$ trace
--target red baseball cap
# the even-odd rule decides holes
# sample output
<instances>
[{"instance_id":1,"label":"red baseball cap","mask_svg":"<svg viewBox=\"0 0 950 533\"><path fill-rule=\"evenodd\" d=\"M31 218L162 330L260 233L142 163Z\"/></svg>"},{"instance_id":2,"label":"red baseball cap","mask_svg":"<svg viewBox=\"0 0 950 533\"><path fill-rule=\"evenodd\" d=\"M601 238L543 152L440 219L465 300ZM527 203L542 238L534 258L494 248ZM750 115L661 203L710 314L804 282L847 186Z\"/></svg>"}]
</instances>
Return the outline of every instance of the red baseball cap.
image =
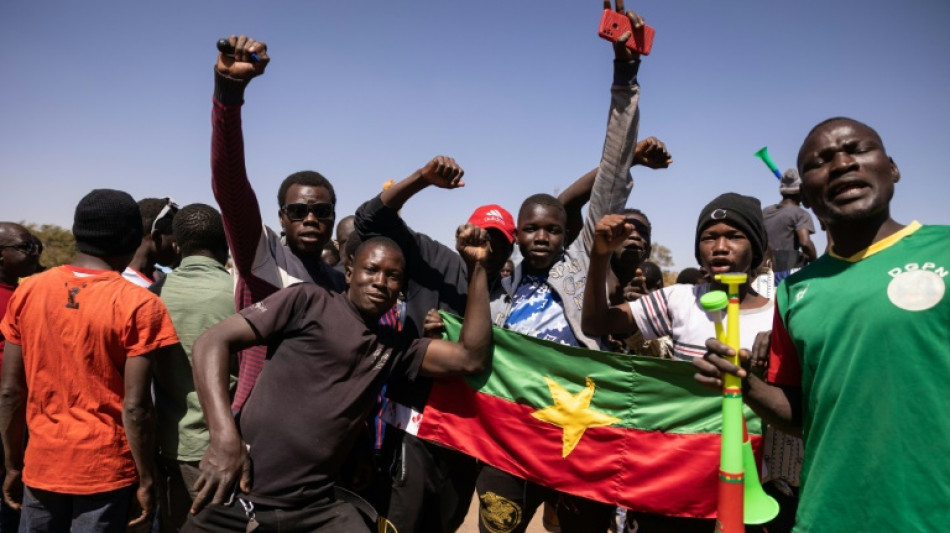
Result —
<instances>
[{"instance_id":1,"label":"red baseball cap","mask_svg":"<svg viewBox=\"0 0 950 533\"><path fill-rule=\"evenodd\" d=\"M515 230L515 226L513 217L508 211L496 204L489 204L478 207L469 218L468 222L483 229L494 228L502 232L510 243L514 243Z\"/></svg>"}]
</instances>

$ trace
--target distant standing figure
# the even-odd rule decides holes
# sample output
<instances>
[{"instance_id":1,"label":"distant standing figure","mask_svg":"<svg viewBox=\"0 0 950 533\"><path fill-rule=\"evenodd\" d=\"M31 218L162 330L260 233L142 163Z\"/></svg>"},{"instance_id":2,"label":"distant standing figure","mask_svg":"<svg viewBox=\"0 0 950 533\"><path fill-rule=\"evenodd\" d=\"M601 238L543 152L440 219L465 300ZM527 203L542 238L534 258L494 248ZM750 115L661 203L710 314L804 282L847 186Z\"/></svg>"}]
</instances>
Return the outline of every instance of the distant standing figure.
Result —
<instances>
[{"instance_id":1,"label":"distant standing figure","mask_svg":"<svg viewBox=\"0 0 950 533\"><path fill-rule=\"evenodd\" d=\"M817 253L810 236L815 233L815 227L810 214L800 206L801 202L800 186L801 182L797 169L791 168L784 173L780 183L781 202L767 207L763 210L763 217L773 258L773 272L784 273L799 268L816 259ZM784 274L775 281L780 281Z\"/></svg>"}]
</instances>

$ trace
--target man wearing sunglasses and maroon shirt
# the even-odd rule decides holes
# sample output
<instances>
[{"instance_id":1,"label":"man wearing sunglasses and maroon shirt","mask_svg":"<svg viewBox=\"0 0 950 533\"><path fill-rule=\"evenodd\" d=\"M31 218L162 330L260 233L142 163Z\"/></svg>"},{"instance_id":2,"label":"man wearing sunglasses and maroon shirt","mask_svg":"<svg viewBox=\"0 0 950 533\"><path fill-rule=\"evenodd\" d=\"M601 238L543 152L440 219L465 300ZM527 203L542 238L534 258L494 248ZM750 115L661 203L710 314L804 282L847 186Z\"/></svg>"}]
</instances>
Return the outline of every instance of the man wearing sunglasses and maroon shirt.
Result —
<instances>
[{"instance_id":1,"label":"man wearing sunglasses and maroon shirt","mask_svg":"<svg viewBox=\"0 0 950 533\"><path fill-rule=\"evenodd\" d=\"M331 237L335 221L336 196L332 185L325 177L315 171L301 171L290 175L281 184L277 195L281 228L280 234L264 225L256 196L246 174L241 123L241 111L245 88L250 81L263 73L269 61L265 44L248 38L230 36L229 41L234 53L219 55L215 69L215 83L212 120L212 188L220 208L237 278L235 296L237 309L244 309L282 288L301 281L314 283L339 294L346 289L344 275L321 261L322 250ZM242 407L262 369L266 354L265 347L257 346L242 351L240 359L239 381L231 409L238 410ZM257 54L257 60L252 63L251 54Z\"/></svg>"}]
</instances>

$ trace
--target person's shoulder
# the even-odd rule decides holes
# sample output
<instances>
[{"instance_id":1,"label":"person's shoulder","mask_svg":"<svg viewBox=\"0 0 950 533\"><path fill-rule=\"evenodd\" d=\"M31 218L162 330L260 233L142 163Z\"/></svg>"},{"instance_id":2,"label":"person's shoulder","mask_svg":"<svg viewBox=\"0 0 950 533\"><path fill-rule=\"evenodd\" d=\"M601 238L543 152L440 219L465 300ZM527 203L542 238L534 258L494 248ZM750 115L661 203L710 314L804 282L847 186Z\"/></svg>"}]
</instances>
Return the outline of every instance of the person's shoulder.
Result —
<instances>
[{"instance_id":1,"label":"person's shoulder","mask_svg":"<svg viewBox=\"0 0 950 533\"><path fill-rule=\"evenodd\" d=\"M806 218L811 219L811 213L800 205L796 205L794 208L794 213L802 218Z\"/></svg>"},{"instance_id":2,"label":"person's shoulder","mask_svg":"<svg viewBox=\"0 0 950 533\"><path fill-rule=\"evenodd\" d=\"M658 304L667 307L675 307L681 305L691 305L698 300L698 298L708 290L708 284L706 284L706 289L702 290L702 286L690 284L674 284L649 293L635 302L643 302L646 306L648 301L661 302ZM653 302L648 305L655 305Z\"/></svg>"},{"instance_id":3,"label":"person's shoulder","mask_svg":"<svg viewBox=\"0 0 950 533\"><path fill-rule=\"evenodd\" d=\"M152 291L147 287L129 282L125 277L120 277L115 280L109 279L107 281L114 289L122 294L121 298L126 299L131 303L136 303L139 305L156 301L161 301L160 296Z\"/></svg>"},{"instance_id":4,"label":"person's shoulder","mask_svg":"<svg viewBox=\"0 0 950 533\"><path fill-rule=\"evenodd\" d=\"M321 262L321 268L327 279L328 284L324 288L328 291L339 293L345 292L347 286L346 281L345 274L335 268Z\"/></svg>"},{"instance_id":5,"label":"person's shoulder","mask_svg":"<svg viewBox=\"0 0 950 533\"><path fill-rule=\"evenodd\" d=\"M46 283L58 283L60 279L66 273L64 265L51 268L39 273L34 274L21 280L17 286L14 292L25 292L30 290L34 287Z\"/></svg>"},{"instance_id":6,"label":"person's shoulder","mask_svg":"<svg viewBox=\"0 0 950 533\"><path fill-rule=\"evenodd\" d=\"M824 253L815 260L804 267L792 273L781 281L780 287L783 283L786 288L790 288L798 284L806 283L815 278L822 278L827 277L830 273L839 271L847 265L847 261L835 257L828 253Z\"/></svg>"},{"instance_id":7,"label":"person's shoulder","mask_svg":"<svg viewBox=\"0 0 950 533\"><path fill-rule=\"evenodd\" d=\"M709 283L698 284L682 283L678 283L665 287L656 292L663 292L669 297L682 297L695 298L697 299L709 291L711 287Z\"/></svg>"},{"instance_id":8,"label":"person's shoulder","mask_svg":"<svg viewBox=\"0 0 950 533\"><path fill-rule=\"evenodd\" d=\"M945 237L950 235L950 225L931 225L922 225L918 231L920 235L928 236Z\"/></svg>"},{"instance_id":9,"label":"person's shoulder","mask_svg":"<svg viewBox=\"0 0 950 533\"><path fill-rule=\"evenodd\" d=\"M903 230L912 229L908 233L901 238L897 243L904 243L901 249L905 250L904 254L909 250L927 251L931 255L936 253L938 255L932 260L941 261L950 254L950 248L947 244L950 240L950 225L920 225L915 221ZM912 226L917 226L915 230Z\"/></svg>"},{"instance_id":10,"label":"person's shoulder","mask_svg":"<svg viewBox=\"0 0 950 533\"><path fill-rule=\"evenodd\" d=\"M307 282L296 282L278 291L279 293L292 294L299 294L321 296L333 296L333 293L325 287L318 284Z\"/></svg>"}]
</instances>

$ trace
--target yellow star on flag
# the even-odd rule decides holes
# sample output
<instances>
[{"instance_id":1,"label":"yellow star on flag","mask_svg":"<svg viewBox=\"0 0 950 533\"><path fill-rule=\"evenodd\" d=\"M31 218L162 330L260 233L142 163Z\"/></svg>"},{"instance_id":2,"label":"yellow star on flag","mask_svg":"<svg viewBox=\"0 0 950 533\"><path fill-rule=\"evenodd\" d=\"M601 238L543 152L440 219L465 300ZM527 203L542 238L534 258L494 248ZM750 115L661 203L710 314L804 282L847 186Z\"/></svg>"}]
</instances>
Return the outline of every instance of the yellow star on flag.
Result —
<instances>
[{"instance_id":1,"label":"yellow star on flag","mask_svg":"<svg viewBox=\"0 0 950 533\"><path fill-rule=\"evenodd\" d=\"M590 378L586 378L586 387L574 396L550 378L545 378L555 405L540 409L532 413L533 417L559 427L563 428L562 443L562 457L566 458L574 449L583 435L587 428L594 427L606 426L619 422L619 419L594 410L589 407L595 390L595 384Z\"/></svg>"}]
</instances>

